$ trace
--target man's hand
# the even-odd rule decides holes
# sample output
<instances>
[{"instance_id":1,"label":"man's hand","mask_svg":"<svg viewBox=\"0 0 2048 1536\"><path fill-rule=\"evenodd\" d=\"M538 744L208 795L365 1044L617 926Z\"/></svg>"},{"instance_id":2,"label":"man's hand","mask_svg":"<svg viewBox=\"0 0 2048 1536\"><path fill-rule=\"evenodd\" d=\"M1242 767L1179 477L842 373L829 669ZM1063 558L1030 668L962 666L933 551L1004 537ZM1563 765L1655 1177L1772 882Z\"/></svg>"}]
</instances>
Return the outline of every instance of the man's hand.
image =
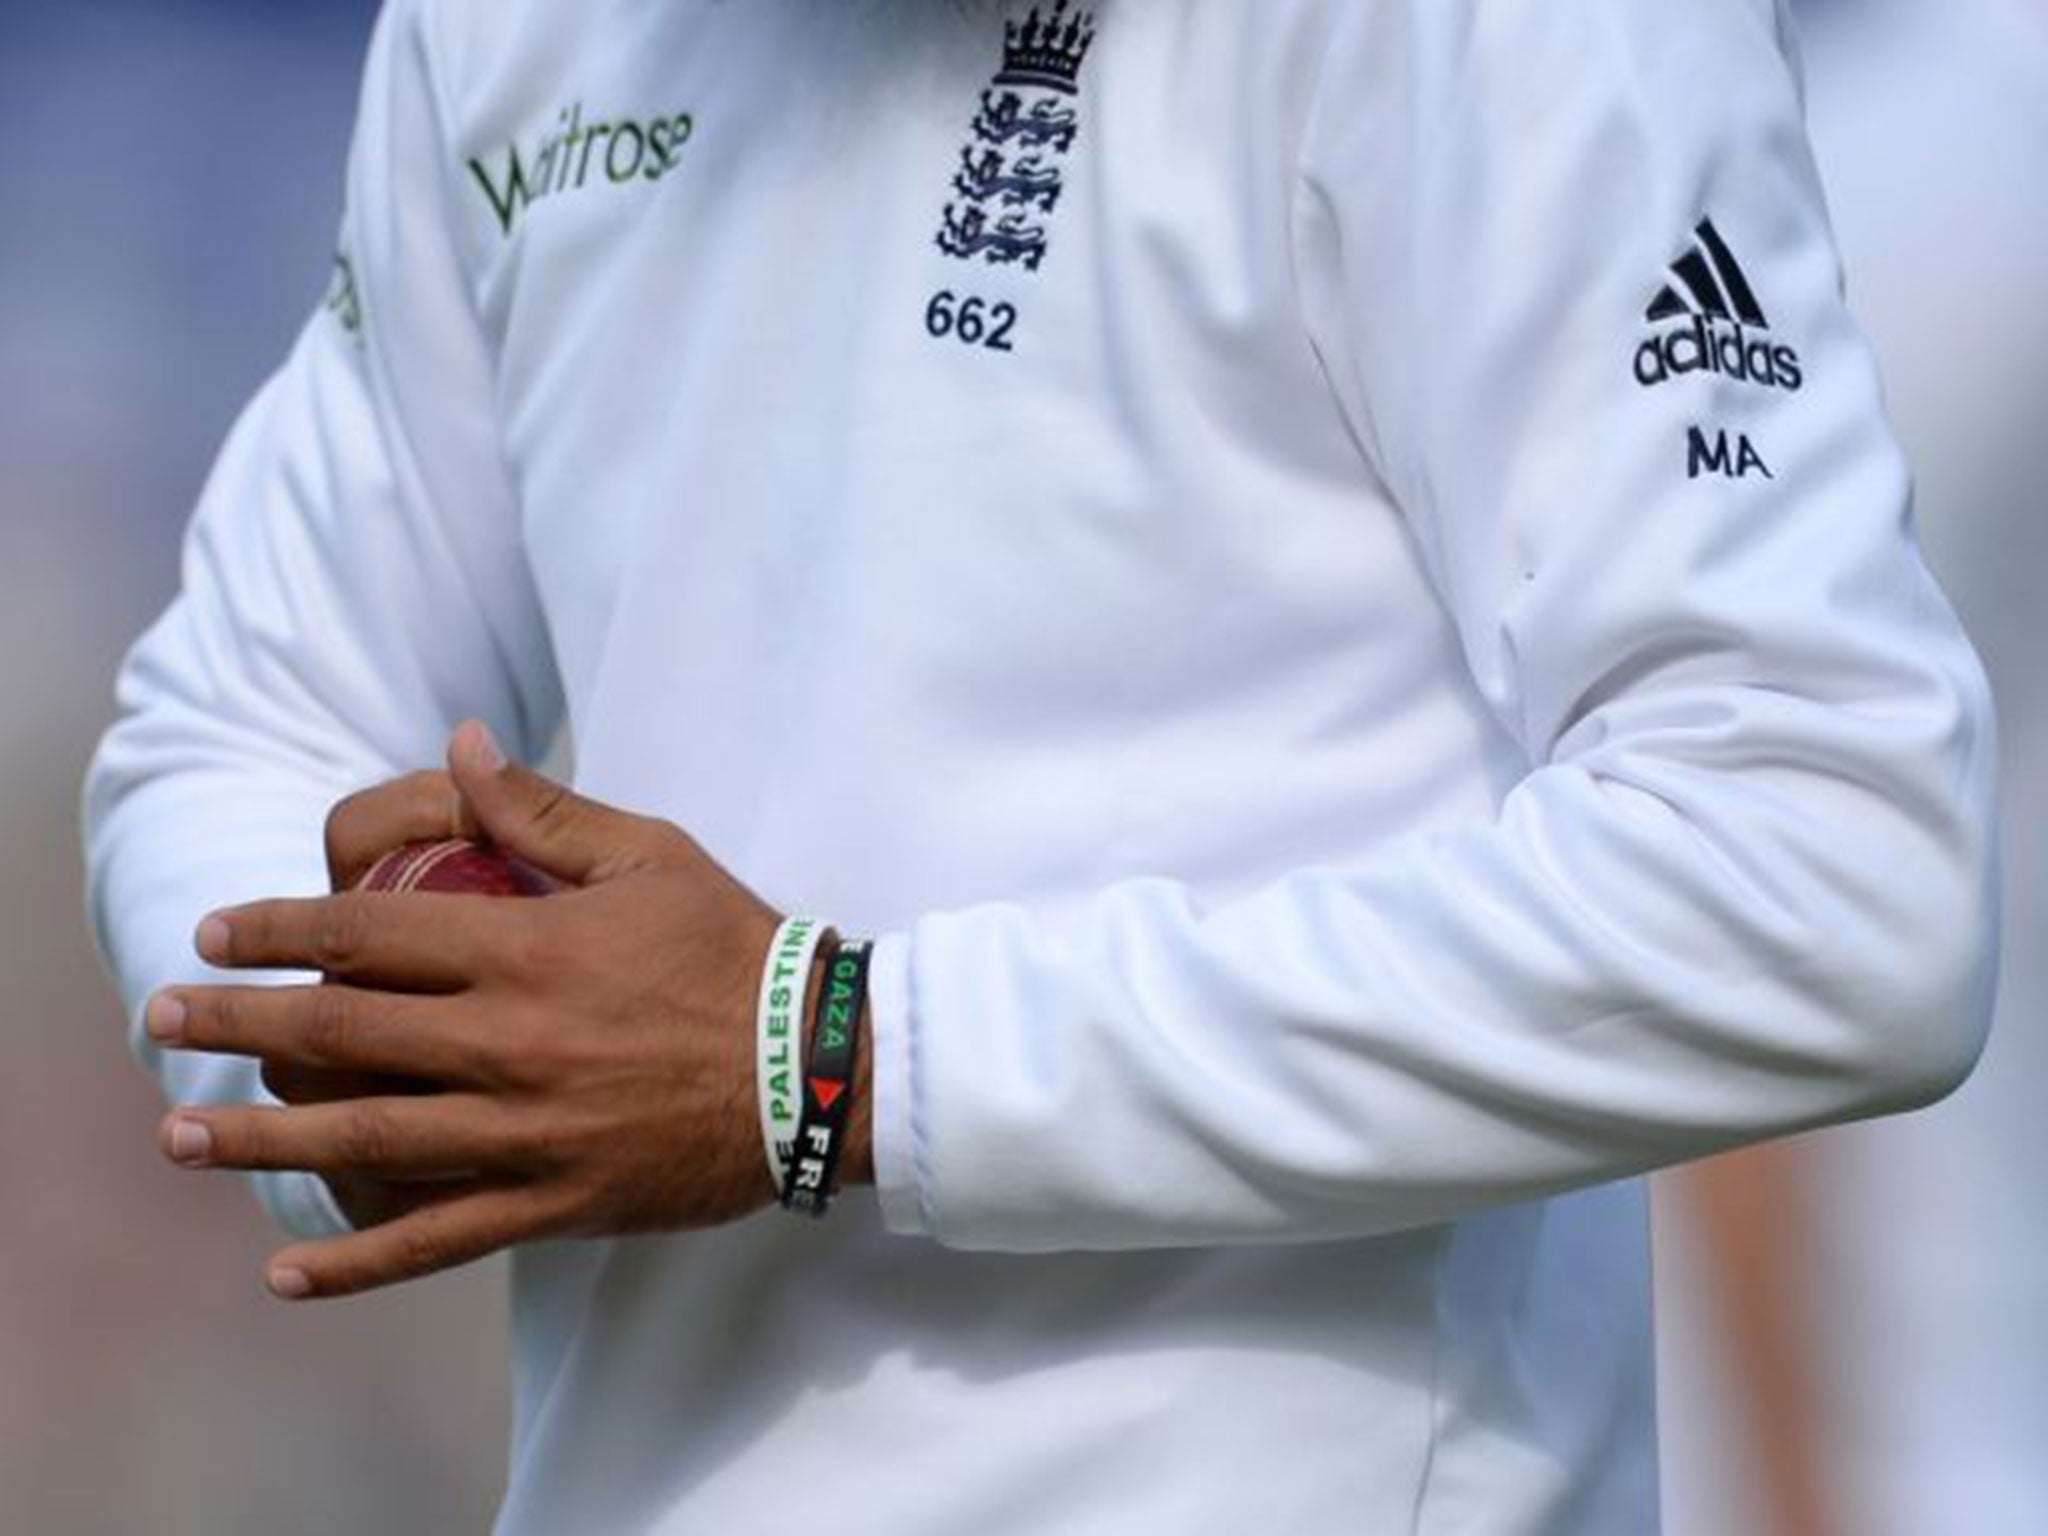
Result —
<instances>
[{"instance_id":1,"label":"man's hand","mask_svg":"<svg viewBox=\"0 0 2048 1536\"><path fill-rule=\"evenodd\" d=\"M465 726L451 746L448 779L488 838L566 883L561 893L531 902L442 895L343 892L323 899L261 902L208 917L196 937L201 956L221 967L313 970L330 978L320 987L177 987L151 1000L147 1025L162 1044L260 1057L274 1081L315 1085L286 1109L178 1109L163 1125L164 1151L187 1168L307 1170L374 1190L400 1212L382 1226L280 1252L269 1267L269 1286L281 1296L337 1296L424 1275L529 1239L683 1229L732 1221L772 1201L754 1103L753 1030L759 978L779 916L675 826L601 806L504 760L481 726ZM342 848L337 884L377 838ZM415 1091L356 1096L350 1089L397 1079Z\"/></svg>"},{"instance_id":2,"label":"man's hand","mask_svg":"<svg viewBox=\"0 0 2048 1536\"><path fill-rule=\"evenodd\" d=\"M325 851L331 891L338 893L352 889L381 856L407 843L480 836L475 814L449 770L437 769L417 771L346 797L332 808L325 826ZM264 1086L285 1104L296 1105L421 1092L433 1086L417 1080L382 1074L317 1068L275 1059L263 1063ZM323 1178L348 1221L359 1229L389 1220L447 1194L440 1182L403 1183L334 1171Z\"/></svg>"}]
</instances>

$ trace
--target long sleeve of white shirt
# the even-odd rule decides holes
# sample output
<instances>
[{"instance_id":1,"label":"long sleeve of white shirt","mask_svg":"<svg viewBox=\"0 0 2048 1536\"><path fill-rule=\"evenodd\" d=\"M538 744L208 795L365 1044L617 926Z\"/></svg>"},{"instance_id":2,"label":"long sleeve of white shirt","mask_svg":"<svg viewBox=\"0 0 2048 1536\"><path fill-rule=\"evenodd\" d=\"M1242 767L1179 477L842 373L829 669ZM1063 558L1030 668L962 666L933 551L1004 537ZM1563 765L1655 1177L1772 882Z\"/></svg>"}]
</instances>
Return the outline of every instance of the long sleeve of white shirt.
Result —
<instances>
[{"instance_id":1,"label":"long sleeve of white shirt","mask_svg":"<svg viewBox=\"0 0 2048 1536\"><path fill-rule=\"evenodd\" d=\"M333 304L315 315L285 365L252 402L223 451L186 536L180 594L129 655L119 677L120 716L99 747L84 788L90 913L131 1020L131 1042L178 1103L266 1101L255 1062L157 1050L140 1030L140 1009L155 988L208 978L190 945L196 923L212 908L258 897L325 892L321 829L329 807L349 792L437 760L447 728L476 714L530 751L546 746L560 708L545 636L514 537L479 333L451 243L442 158L418 151L440 137L417 30L391 13L375 41L349 173L349 204ZM288 1230L312 1236L342 1224L321 1182L307 1174L257 1175L257 1194Z\"/></svg>"},{"instance_id":2,"label":"long sleeve of white shirt","mask_svg":"<svg viewBox=\"0 0 2048 1536\"><path fill-rule=\"evenodd\" d=\"M1400 508L1488 709L1527 757L1492 818L1394 840L1368 857L1297 868L1249 893L1212 901L1169 877L1130 877L1058 912L1002 901L931 914L884 938L875 961L879 1175L890 1226L967 1248L1021 1250L1198 1245L1376 1235L1619 1177L1765 1135L1917 1105L1953 1087L1982 1044L1995 922L1987 851L1993 728L1980 671L1910 535L1908 474L1884 417L1873 363L1849 316L1776 11L1767 3L1578 0L1542 5L1456 4L1335 6L1322 83L1300 145L1296 277L1316 348L1364 454ZM1698 315L1644 316L1701 221L1732 245L1772 344L1794 349L1777 385L1704 371L1666 379L1638 346Z\"/></svg>"}]
</instances>

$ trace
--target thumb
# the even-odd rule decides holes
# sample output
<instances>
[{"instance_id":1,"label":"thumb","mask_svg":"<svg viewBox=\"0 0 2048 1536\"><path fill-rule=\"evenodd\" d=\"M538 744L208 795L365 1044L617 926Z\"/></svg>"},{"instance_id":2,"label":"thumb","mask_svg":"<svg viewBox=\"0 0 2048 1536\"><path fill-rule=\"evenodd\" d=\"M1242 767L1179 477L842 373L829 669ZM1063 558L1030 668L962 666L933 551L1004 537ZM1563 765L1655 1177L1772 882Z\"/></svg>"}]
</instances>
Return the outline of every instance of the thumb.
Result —
<instances>
[{"instance_id":1,"label":"thumb","mask_svg":"<svg viewBox=\"0 0 2048 1536\"><path fill-rule=\"evenodd\" d=\"M502 850L558 879L577 885L599 883L641 862L641 819L575 793L566 786L509 761L486 725L473 719L460 726L450 740L448 768L485 837Z\"/></svg>"}]
</instances>

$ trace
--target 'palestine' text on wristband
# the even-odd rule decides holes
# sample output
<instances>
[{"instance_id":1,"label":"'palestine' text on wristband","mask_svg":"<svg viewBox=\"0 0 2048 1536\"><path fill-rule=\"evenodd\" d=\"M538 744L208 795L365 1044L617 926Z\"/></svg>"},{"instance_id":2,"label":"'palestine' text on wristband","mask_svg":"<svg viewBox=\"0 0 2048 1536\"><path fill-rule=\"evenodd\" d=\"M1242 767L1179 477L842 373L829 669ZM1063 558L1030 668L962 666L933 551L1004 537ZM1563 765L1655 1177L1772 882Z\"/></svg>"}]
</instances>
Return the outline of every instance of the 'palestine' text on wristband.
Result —
<instances>
[{"instance_id":1,"label":"'palestine' text on wristband","mask_svg":"<svg viewBox=\"0 0 2048 1536\"><path fill-rule=\"evenodd\" d=\"M782 1205L794 1212L822 1218L835 1192L837 1170L844 1151L854 1094L859 1033L866 1004L866 982L873 941L856 941L840 945L830 953L816 1009L804 1080L803 1108L789 1171L783 1187Z\"/></svg>"},{"instance_id":2,"label":"'palestine' text on wristband","mask_svg":"<svg viewBox=\"0 0 2048 1536\"><path fill-rule=\"evenodd\" d=\"M814 954L828 930L815 918L793 917L783 921L772 940L764 963L757 1018L757 1075L763 1143L773 1187L779 1192L784 1186L801 1114L803 1013L808 980Z\"/></svg>"}]
</instances>

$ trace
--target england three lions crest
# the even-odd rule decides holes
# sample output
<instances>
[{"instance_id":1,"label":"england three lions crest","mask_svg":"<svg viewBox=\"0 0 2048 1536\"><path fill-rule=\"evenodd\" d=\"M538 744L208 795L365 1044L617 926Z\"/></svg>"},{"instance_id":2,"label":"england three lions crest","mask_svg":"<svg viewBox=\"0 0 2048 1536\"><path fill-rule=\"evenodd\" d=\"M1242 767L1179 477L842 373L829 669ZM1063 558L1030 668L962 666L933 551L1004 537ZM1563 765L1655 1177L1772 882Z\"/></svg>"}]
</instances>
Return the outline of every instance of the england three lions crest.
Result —
<instances>
[{"instance_id":1,"label":"england three lions crest","mask_svg":"<svg viewBox=\"0 0 2048 1536\"><path fill-rule=\"evenodd\" d=\"M1079 134L1078 79L1096 34L1093 13L1069 10L1068 0L1056 0L1049 14L1035 6L1023 22L1007 22L1003 65L983 94L971 128L972 140L962 151L936 241L941 251L958 259L1037 270L1047 254L1051 219L1063 194L1063 165Z\"/></svg>"}]
</instances>

